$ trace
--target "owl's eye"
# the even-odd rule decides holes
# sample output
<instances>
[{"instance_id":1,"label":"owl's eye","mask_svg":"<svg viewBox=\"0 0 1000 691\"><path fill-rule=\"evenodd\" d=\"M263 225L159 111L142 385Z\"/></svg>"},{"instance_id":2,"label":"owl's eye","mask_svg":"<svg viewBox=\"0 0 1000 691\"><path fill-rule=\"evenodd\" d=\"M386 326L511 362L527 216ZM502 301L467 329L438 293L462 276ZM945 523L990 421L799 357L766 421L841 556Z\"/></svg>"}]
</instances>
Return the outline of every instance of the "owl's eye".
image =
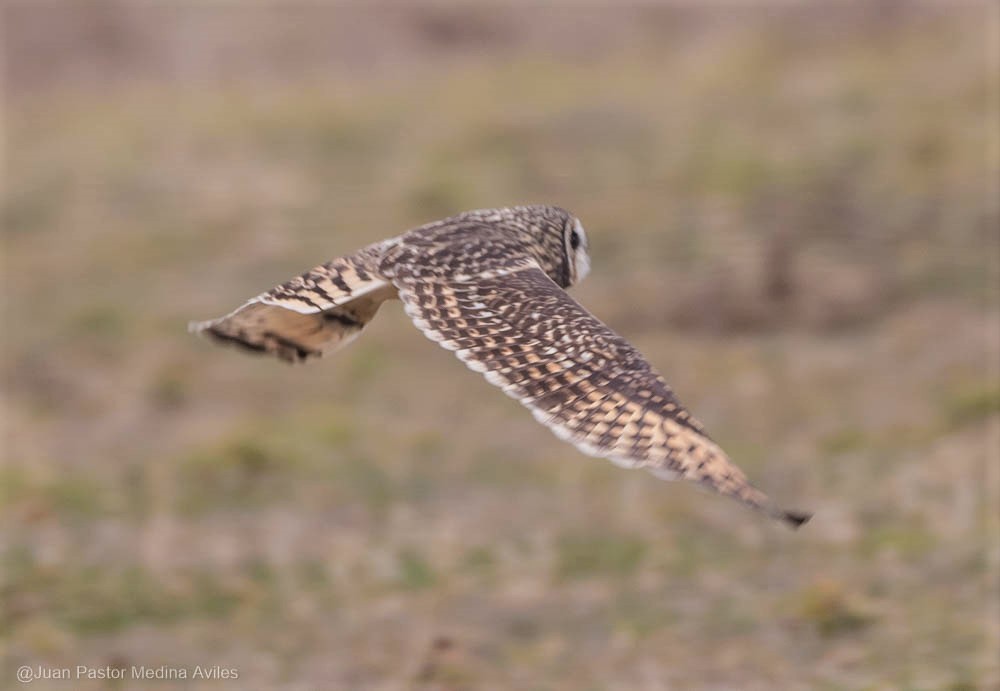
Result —
<instances>
[{"instance_id":1,"label":"owl's eye","mask_svg":"<svg viewBox=\"0 0 1000 691\"><path fill-rule=\"evenodd\" d=\"M579 247L580 243L580 238L579 234L576 230L572 230L570 237L570 242L571 248L575 250Z\"/></svg>"}]
</instances>

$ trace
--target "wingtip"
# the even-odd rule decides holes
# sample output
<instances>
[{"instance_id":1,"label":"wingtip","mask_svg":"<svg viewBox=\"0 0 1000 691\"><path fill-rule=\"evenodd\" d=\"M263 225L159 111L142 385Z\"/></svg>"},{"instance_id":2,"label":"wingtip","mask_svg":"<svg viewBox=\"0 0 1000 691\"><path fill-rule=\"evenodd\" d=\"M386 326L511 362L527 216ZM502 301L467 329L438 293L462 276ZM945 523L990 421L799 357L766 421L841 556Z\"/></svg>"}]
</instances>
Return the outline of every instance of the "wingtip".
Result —
<instances>
[{"instance_id":1,"label":"wingtip","mask_svg":"<svg viewBox=\"0 0 1000 691\"><path fill-rule=\"evenodd\" d=\"M809 521L812 517L812 513L789 511L780 512L780 517L790 528L797 529Z\"/></svg>"}]
</instances>

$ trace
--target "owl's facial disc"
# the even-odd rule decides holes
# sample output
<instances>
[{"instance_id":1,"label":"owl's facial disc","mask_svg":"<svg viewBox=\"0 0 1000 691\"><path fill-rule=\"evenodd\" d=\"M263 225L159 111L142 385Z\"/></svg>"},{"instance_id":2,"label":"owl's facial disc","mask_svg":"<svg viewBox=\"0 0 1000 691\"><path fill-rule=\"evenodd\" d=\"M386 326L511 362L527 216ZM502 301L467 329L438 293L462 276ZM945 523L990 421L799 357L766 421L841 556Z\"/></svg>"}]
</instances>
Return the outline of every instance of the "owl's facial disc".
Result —
<instances>
[{"instance_id":1,"label":"owl's facial disc","mask_svg":"<svg viewBox=\"0 0 1000 691\"><path fill-rule=\"evenodd\" d=\"M576 218L569 238L569 250L573 268L572 283L577 283L581 281L589 274L590 270L589 243L584 229L580 221Z\"/></svg>"}]
</instances>

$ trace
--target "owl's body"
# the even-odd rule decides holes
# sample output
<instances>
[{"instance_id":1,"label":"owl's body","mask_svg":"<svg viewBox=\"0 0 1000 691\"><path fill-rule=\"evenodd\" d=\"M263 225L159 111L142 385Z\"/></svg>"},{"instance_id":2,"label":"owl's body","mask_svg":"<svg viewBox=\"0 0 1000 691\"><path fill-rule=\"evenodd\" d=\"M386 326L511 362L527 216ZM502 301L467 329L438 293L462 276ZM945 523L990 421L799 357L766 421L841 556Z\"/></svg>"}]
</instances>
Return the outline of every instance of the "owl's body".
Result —
<instances>
[{"instance_id":1,"label":"owl's body","mask_svg":"<svg viewBox=\"0 0 1000 691\"><path fill-rule=\"evenodd\" d=\"M677 399L668 385L638 351L573 300L564 290L582 279L589 270L587 239L580 221L561 209L544 205L468 212L420 227L320 266L257 297L224 318L192 325L192 330L294 363L319 356L351 342L374 316L383 301L398 297L418 329L531 410L537 420L584 452L629 467L646 467L661 477L691 479L797 527L810 516L778 510L746 478Z\"/></svg>"}]
</instances>

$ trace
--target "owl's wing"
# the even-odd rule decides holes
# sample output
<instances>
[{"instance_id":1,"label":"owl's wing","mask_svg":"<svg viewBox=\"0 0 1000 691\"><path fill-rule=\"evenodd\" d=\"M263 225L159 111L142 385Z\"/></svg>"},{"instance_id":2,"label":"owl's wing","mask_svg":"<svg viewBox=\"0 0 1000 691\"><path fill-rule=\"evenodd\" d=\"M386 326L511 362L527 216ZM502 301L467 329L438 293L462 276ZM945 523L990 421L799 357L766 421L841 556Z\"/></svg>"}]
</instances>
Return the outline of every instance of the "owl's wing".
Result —
<instances>
[{"instance_id":1,"label":"owl's wing","mask_svg":"<svg viewBox=\"0 0 1000 691\"><path fill-rule=\"evenodd\" d=\"M357 337L365 326L374 316L383 301L396 295L395 287L378 272L378 261L388 241L364 249L354 254L332 260L253 298L229 314L217 319L191 323L188 330L206 335L221 343L237 345L251 352L272 354L288 362L298 362L320 356L345 345Z\"/></svg>"},{"instance_id":2,"label":"owl's wing","mask_svg":"<svg viewBox=\"0 0 1000 691\"><path fill-rule=\"evenodd\" d=\"M607 458L622 466L648 468L660 477L691 479L797 527L809 519L809 515L778 510L745 476L678 401L669 387L638 351L573 300L531 261L516 267L462 280L396 275L395 282L408 315L427 337L452 351L471 368L531 410L536 419L587 454Z\"/></svg>"}]
</instances>

